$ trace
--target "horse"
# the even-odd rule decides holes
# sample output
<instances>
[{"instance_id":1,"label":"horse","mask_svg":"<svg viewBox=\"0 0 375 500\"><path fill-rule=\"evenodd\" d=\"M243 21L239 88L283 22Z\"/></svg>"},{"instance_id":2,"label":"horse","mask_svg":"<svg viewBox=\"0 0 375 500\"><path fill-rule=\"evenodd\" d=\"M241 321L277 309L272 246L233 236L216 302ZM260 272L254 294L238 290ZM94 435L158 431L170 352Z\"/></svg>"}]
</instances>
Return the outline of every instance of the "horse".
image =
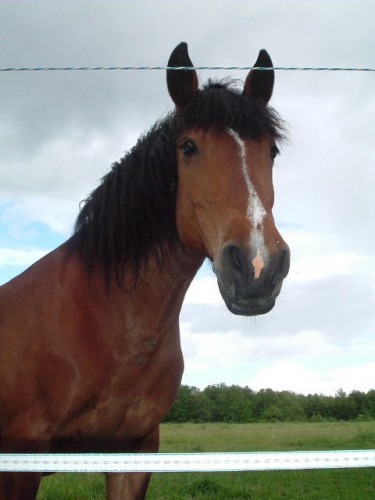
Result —
<instances>
[{"instance_id":1,"label":"horse","mask_svg":"<svg viewBox=\"0 0 375 500\"><path fill-rule=\"evenodd\" d=\"M290 250L276 228L272 212L274 199L272 169L285 128L279 114L268 105L274 87L274 73L268 52L261 50L255 64L269 70L250 69L241 90L234 81L210 80L201 88L185 42L181 42L172 52L167 67L167 87L175 109L155 123L119 161L114 163L97 188L83 201L71 236L67 241L0 288L0 449L2 453L157 452L159 447L159 426L176 398L183 370L183 358L180 345L179 316L186 291L205 259L210 259L224 303L233 314L247 316L264 314L272 310L289 268ZM142 499L146 496L150 473L106 474L107 499ZM0 473L0 500L34 500L43 473L4 473Z\"/></svg>"}]
</instances>

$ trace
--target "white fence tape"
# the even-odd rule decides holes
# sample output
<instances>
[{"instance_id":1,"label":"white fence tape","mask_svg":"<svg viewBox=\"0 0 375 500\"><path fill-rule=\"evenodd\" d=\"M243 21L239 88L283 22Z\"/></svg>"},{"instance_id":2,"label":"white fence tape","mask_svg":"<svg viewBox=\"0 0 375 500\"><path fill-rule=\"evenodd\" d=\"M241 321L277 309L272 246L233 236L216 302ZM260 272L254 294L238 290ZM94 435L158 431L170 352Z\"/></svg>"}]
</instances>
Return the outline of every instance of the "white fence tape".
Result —
<instances>
[{"instance_id":1,"label":"white fence tape","mask_svg":"<svg viewBox=\"0 0 375 500\"><path fill-rule=\"evenodd\" d=\"M0 454L0 471L21 472L83 472L87 473L98 472L205 472L292 470L342 468L352 468L375 467L375 450L336 450L331 451L272 452L216 453L170 453L128 454Z\"/></svg>"}]
</instances>

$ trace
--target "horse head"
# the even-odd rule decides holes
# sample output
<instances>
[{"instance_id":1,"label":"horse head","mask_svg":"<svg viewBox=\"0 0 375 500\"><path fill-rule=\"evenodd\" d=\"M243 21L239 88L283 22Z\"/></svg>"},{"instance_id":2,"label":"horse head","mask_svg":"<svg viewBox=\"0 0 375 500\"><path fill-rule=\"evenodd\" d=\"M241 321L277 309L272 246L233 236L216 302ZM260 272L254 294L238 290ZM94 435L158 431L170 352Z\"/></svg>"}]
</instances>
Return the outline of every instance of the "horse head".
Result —
<instances>
[{"instance_id":1,"label":"horse head","mask_svg":"<svg viewBox=\"0 0 375 500\"><path fill-rule=\"evenodd\" d=\"M167 66L193 68L184 70L167 69L167 82L169 93L176 107L178 182L176 200L176 218L178 234L185 247L207 257L212 261L221 294L229 310L235 314L246 315L264 314L272 309L289 269L290 255L289 248L276 228L272 212L274 197L272 173L275 156L278 152L277 141L282 134L279 116L267 105L273 92L274 70L251 70L247 76L242 93L227 83L211 82L203 89L199 89L197 74L189 57L186 43L180 43L172 53ZM272 62L267 52L263 49L254 66L272 68Z\"/></svg>"}]
</instances>

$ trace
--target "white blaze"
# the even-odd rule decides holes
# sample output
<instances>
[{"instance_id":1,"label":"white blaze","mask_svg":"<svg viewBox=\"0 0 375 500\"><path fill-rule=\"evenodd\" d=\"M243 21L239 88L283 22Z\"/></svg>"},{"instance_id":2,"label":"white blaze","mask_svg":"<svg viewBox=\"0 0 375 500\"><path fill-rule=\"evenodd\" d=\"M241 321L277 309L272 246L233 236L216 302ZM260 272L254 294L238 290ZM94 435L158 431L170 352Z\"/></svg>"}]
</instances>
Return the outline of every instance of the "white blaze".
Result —
<instances>
[{"instance_id":1,"label":"white blaze","mask_svg":"<svg viewBox=\"0 0 375 500\"><path fill-rule=\"evenodd\" d=\"M231 129L227 129L228 133L233 137L238 147L240 157L242 173L246 184L248 193L247 216L253 229L253 233L251 237L251 242L252 246L256 251L256 255L252 261L252 264L254 268L254 275L255 279L258 279L265 264L268 258L268 253L264 243L263 228L263 221L266 215L266 211L250 178L248 165L247 162L247 156L245 143L241 138L237 132Z\"/></svg>"}]
</instances>

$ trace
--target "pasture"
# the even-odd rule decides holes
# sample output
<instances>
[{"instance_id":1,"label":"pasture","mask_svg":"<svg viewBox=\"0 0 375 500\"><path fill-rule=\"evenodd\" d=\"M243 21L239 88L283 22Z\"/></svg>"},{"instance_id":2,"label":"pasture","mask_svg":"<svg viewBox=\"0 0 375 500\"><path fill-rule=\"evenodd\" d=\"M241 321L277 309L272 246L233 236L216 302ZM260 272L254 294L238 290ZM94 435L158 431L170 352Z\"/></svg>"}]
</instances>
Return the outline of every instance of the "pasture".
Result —
<instances>
[{"instance_id":1,"label":"pasture","mask_svg":"<svg viewBox=\"0 0 375 500\"><path fill-rule=\"evenodd\" d=\"M375 471L371 469L341 469L332 470L292 471L288 472L206 473L154 474L151 481L147 497L150 500L167 500L209 499L213 500L244 499L350 499L373 499L375 494ZM359 449L375 449L375 422L326 422L322 423L190 424L162 424L161 429L161 452L255 451ZM103 475L65 474L57 474L43 479L37 500L103 500L105 496L105 487Z\"/></svg>"}]
</instances>

